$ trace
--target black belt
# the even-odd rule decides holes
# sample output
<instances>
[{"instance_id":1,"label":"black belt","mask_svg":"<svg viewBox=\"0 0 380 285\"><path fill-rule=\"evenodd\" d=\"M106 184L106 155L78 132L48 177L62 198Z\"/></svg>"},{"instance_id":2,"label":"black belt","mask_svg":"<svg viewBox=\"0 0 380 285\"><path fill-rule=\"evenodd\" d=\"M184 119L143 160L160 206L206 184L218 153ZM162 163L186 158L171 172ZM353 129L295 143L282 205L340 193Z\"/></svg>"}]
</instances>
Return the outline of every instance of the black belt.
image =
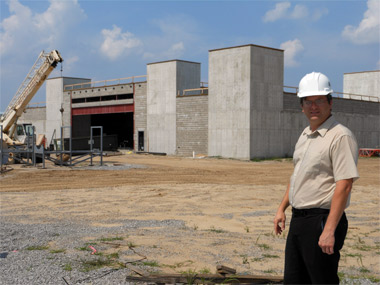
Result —
<instances>
[{"instance_id":1,"label":"black belt","mask_svg":"<svg viewBox=\"0 0 380 285\"><path fill-rule=\"evenodd\" d=\"M329 214L329 209L316 208L304 209L300 209L292 208L292 212L293 216L307 216L312 215L325 214Z\"/></svg>"}]
</instances>

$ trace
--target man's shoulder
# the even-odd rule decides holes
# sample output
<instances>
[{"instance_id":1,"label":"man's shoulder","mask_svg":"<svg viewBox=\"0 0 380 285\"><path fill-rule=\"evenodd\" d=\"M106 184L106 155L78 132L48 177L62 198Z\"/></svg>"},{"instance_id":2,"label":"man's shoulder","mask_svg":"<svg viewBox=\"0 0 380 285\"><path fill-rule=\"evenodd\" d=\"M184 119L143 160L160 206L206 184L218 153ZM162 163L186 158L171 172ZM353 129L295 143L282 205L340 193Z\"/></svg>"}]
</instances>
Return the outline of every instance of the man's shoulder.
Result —
<instances>
[{"instance_id":1,"label":"man's shoulder","mask_svg":"<svg viewBox=\"0 0 380 285\"><path fill-rule=\"evenodd\" d=\"M329 132L330 132L336 135L345 135L354 136L351 130L347 127L339 122L335 120L332 124L330 128L329 127Z\"/></svg>"}]
</instances>

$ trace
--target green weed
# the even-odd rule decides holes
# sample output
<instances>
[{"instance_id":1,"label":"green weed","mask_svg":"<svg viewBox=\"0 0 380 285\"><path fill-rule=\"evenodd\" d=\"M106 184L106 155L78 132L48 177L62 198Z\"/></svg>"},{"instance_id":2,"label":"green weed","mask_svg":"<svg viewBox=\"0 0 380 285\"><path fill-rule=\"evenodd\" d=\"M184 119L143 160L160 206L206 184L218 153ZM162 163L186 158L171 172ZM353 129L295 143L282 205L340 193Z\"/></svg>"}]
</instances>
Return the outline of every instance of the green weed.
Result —
<instances>
[{"instance_id":1,"label":"green weed","mask_svg":"<svg viewBox=\"0 0 380 285\"><path fill-rule=\"evenodd\" d=\"M258 247L264 250L268 250L272 248L267 244L263 243L264 244L257 244Z\"/></svg>"},{"instance_id":2,"label":"green weed","mask_svg":"<svg viewBox=\"0 0 380 285\"><path fill-rule=\"evenodd\" d=\"M247 255L240 255L241 258L242 256L242 264L249 264L248 257Z\"/></svg>"},{"instance_id":3,"label":"green weed","mask_svg":"<svg viewBox=\"0 0 380 285\"><path fill-rule=\"evenodd\" d=\"M119 258L119 254L117 251L116 253L112 253L107 255L107 258L112 259L118 259Z\"/></svg>"},{"instance_id":4,"label":"green weed","mask_svg":"<svg viewBox=\"0 0 380 285\"><path fill-rule=\"evenodd\" d=\"M117 236L117 237L101 238L100 241L104 242L117 241L121 241L125 239L122 237Z\"/></svg>"},{"instance_id":5,"label":"green weed","mask_svg":"<svg viewBox=\"0 0 380 285\"><path fill-rule=\"evenodd\" d=\"M198 271L200 272L198 273L203 274L211 274L211 273L210 269L206 268L204 268Z\"/></svg>"},{"instance_id":6,"label":"green weed","mask_svg":"<svg viewBox=\"0 0 380 285\"><path fill-rule=\"evenodd\" d=\"M146 261L142 262L143 265L153 267L158 267L160 266L158 262L156 261Z\"/></svg>"},{"instance_id":7,"label":"green weed","mask_svg":"<svg viewBox=\"0 0 380 285\"><path fill-rule=\"evenodd\" d=\"M264 257L262 258L281 258L277 255L265 254L261 255Z\"/></svg>"},{"instance_id":8,"label":"green weed","mask_svg":"<svg viewBox=\"0 0 380 285\"><path fill-rule=\"evenodd\" d=\"M64 249L56 249L54 250L50 250L50 253L54 254L59 253L63 253L67 251Z\"/></svg>"},{"instance_id":9,"label":"green weed","mask_svg":"<svg viewBox=\"0 0 380 285\"><path fill-rule=\"evenodd\" d=\"M137 247L137 245L132 242L128 242L128 244L127 244L129 248L132 248L130 249Z\"/></svg>"},{"instance_id":10,"label":"green weed","mask_svg":"<svg viewBox=\"0 0 380 285\"><path fill-rule=\"evenodd\" d=\"M101 268L106 266L110 266L113 262L109 259L100 257L93 260L82 260L82 270L83 272L87 272Z\"/></svg>"},{"instance_id":11,"label":"green weed","mask_svg":"<svg viewBox=\"0 0 380 285\"><path fill-rule=\"evenodd\" d=\"M181 272L182 275L184 275L187 281L186 284L194 284L196 278L197 272L193 271L195 270L190 269L189 270Z\"/></svg>"},{"instance_id":12,"label":"green weed","mask_svg":"<svg viewBox=\"0 0 380 285\"><path fill-rule=\"evenodd\" d=\"M187 260L183 262L179 262L172 265L164 264L161 266L170 268L174 269L179 268L184 266L188 266L194 263L195 262L191 260Z\"/></svg>"},{"instance_id":13,"label":"green weed","mask_svg":"<svg viewBox=\"0 0 380 285\"><path fill-rule=\"evenodd\" d=\"M371 271L365 267L360 267L359 270L359 272L364 273L368 273Z\"/></svg>"},{"instance_id":14,"label":"green weed","mask_svg":"<svg viewBox=\"0 0 380 285\"><path fill-rule=\"evenodd\" d=\"M221 229L216 229L213 225L209 230L209 231L217 233L224 233L227 232Z\"/></svg>"},{"instance_id":15,"label":"green weed","mask_svg":"<svg viewBox=\"0 0 380 285\"><path fill-rule=\"evenodd\" d=\"M84 243L86 244L82 247L77 248L77 250L84 251L91 251L93 250L89 248L90 245L93 246L97 245L97 243Z\"/></svg>"},{"instance_id":16,"label":"green weed","mask_svg":"<svg viewBox=\"0 0 380 285\"><path fill-rule=\"evenodd\" d=\"M40 246L34 245L36 246L30 246L25 249L27 250L46 250L50 247L46 246Z\"/></svg>"},{"instance_id":17,"label":"green weed","mask_svg":"<svg viewBox=\"0 0 380 285\"><path fill-rule=\"evenodd\" d=\"M361 257L363 256L359 253L348 253L344 255L347 257Z\"/></svg>"},{"instance_id":18,"label":"green weed","mask_svg":"<svg viewBox=\"0 0 380 285\"><path fill-rule=\"evenodd\" d=\"M68 263L63 266L63 270L68 271L72 271L72 267L70 263Z\"/></svg>"}]
</instances>

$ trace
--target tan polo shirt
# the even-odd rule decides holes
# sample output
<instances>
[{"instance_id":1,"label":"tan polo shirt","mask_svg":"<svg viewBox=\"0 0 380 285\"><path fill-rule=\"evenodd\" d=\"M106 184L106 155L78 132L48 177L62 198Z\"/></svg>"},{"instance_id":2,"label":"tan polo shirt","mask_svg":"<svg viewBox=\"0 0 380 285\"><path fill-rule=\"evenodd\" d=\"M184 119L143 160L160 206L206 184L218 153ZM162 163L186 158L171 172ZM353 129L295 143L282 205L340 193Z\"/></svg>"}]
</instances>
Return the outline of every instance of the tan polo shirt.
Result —
<instances>
[{"instance_id":1,"label":"tan polo shirt","mask_svg":"<svg viewBox=\"0 0 380 285\"><path fill-rule=\"evenodd\" d=\"M303 131L296 145L293 157L294 165L294 171L290 181L289 200L292 207L299 209L319 208L330 209L332 197L334 193L336 181L353 178L355 180L359 178L357 167L358 153L358 148L356 140L354 136L350 130L339 123L331 116L313 133L309 126ZM350 198L349 197L345 208L349 207Z\"/></svg>"}]
</instances>

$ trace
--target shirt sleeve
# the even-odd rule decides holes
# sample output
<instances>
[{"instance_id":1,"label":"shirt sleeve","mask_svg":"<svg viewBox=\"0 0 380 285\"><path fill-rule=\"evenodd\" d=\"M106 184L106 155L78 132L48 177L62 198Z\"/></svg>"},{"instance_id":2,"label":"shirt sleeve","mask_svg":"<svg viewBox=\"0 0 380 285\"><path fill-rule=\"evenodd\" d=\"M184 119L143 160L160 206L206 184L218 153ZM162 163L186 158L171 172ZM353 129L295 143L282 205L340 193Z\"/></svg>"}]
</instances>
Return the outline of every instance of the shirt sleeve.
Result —
<instances>
[{"instance_id":1,"label":"shirt sleeve","mask_svg":"<svg viewBox=\"0 0 380 285\"><path fill-rule=\"evenodd\" d=\"M333 168L333 173L335 182L345 179L351 179L351 178L355 181L359 178L359 174L357 169L358 153L358 146L355 138L351 136L346 134L341 136L332 146L331 155L332 164Z\"/></svg>"}]
</instances>

